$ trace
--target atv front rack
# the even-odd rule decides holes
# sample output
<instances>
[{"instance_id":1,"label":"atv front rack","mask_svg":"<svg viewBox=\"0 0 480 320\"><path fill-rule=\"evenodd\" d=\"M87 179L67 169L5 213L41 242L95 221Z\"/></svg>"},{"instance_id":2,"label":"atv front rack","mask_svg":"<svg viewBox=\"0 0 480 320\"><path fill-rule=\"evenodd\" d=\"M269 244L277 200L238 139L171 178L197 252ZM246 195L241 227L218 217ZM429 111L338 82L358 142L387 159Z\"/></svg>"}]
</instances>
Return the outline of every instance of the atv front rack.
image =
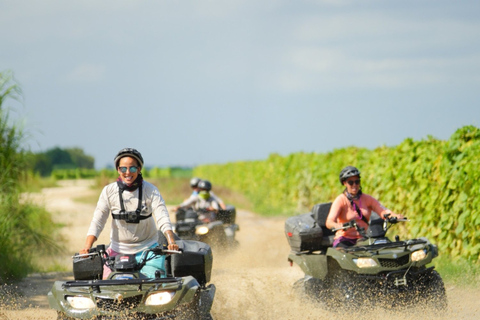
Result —
<instances>
[{"instance_id":1,"label":"atv front rack","mask_svg":"<svg viewBox=\"0 0 480 320\"><path fill-rule=\"evenodd\" d=\"M176 284L180 289L182 285L182 279L170 277L171 278L149 279L140 279L104 280L84 280L68 281L62 284L62 288L89 287L94 288L98 290L99 287L108 286L136 285L138 285L140 290L142 285L159 284Z\"/></svg>"},{"instance_id":2,"label":"atv front rack","mask_svg":"<svg viewBox=\"0 0 480 320\"><path fill-rule=\"evenodd\" d=\"M420 239L411 239L413 240L404 241L388 242L379 244L375 244L362 246L342 247L341 249L347 252L372 251L373 251L391 248L405 247L406 248L413 245L422 244L426 244L427 242L426 240Z\"/></svg>"}]
</instances>

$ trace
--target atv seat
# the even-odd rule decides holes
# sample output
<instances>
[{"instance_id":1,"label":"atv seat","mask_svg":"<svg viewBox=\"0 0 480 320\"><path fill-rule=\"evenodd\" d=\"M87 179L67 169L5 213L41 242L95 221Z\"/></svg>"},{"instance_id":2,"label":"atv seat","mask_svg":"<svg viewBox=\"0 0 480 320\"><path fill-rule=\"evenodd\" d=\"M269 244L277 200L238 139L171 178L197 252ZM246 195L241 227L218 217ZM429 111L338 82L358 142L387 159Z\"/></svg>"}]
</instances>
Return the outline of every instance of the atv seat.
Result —
<instances>
[{"instance_id":1,"label":"atv seat","mask_svg":"<svg viewBox=\"0 0 480 320\"><path fill-rule=\"evenodd\" d=\"M311 216L315 221L322 229L323 233L322 242L322 246L329 247L333 246L334 236L336 234L326 227L326 220L328 216L332 203L328 202L329 203L322 203L314 205L311 211Z\"/></svg>"}]
</instances>

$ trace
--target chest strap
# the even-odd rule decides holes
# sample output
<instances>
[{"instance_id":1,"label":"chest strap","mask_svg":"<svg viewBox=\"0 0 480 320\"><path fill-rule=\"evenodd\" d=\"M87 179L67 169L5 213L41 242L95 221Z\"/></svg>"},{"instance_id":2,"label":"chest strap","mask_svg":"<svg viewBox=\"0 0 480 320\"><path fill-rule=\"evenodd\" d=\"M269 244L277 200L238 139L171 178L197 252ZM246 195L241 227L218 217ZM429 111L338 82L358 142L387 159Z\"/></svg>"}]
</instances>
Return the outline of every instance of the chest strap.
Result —
<instances>
[{"instance_id":1,"label":"chest strap","mask_svg":"<svg viewBox=\"0 0 480 320\"><path fill-rule=\"evenodd\" d=\"M136 210L134 211L125 211L125 208L123 199L122 194L124 190L122 189L119 190L119 196L121 211L117 214L112 213L112 218L115 219L120 220L124 220L128 223L132 223L137 224L142 220L144 220L151 217L152 213L148 215L141 215L142 201L142 196L143 186L140 186L139 191L139 195L138 206Z\"/></svg>"}]
</instances>

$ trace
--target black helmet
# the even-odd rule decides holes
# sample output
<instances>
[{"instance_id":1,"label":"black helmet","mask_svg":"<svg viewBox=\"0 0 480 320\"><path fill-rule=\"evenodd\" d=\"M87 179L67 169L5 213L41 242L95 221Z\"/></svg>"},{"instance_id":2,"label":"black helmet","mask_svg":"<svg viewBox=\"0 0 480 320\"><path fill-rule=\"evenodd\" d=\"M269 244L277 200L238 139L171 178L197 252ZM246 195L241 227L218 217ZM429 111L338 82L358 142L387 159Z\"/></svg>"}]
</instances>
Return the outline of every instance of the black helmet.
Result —
<instances>
[{"instance_id":1,"label":"black helmet","mask_svg":"<svg viewBox=\"0 0 480 320\"><path fill-rule=\"evenodd\" d=\"M341 184L350 177L357 176L361 177L360 176L360 172L356 167L350 166L346 166L348 167L343 168L340 173L339 178Z\"/></svg>"},{"instance_id":2,"label":"black helmet","mask_svg":"<svg viewBox=\"0 0 480 320\"><path fill-rule=\"evenodd\" d=\"M198 188L202 190L210 191L212 189L212 185L209 181L205 180L200 180L202 181L198 182Z\"/></svg>"},{"instance_id":3,"label":"black helmet","mask_svg":"<svg viewBox=\"0 0 480 320\"><path fill-rule=\"evenodd\" d=\"M138 150L131 148L124 148L118 152L114 159L115 167L118 168L118 164L121 158L128 156L136 159L140 167L143 167L143 162L144 164L143 158L141 154Z\"/></svg>"},{"instance_id":4,"label":"black helmet","mask_svg":"<svg viewBox=\"0 0 480 320\"><path fill-rule=\"evenodd\" d=\"M198 185L201 180L201 179L197 177L193 177L192 179L191 177L190 184L191 188L199 187L198 186Z\"/></svg>"}]
</instances>

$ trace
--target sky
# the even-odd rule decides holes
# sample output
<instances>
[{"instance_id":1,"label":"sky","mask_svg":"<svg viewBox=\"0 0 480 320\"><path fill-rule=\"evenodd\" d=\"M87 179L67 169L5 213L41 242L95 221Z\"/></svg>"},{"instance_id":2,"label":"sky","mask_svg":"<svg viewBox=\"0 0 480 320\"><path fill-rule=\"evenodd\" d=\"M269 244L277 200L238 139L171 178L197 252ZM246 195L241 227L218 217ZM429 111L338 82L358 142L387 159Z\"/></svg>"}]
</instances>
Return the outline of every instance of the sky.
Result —
<instances>
[{"instance_id":1,"label":"sky","mask_svg":"<svg viewBox=\"0 0 480 320\"><path fill-rule=\"evenodd\" d=\"M146 166L194 166L204 164L266 159L272 152L284 155L297 152L314 152L323 153L350 146L372 148L397 145L406 139L422 140L429 136L446 141L459 128L466 125L480 126L480 1L410 0L401 1L349 0L182 0L130 1L0 0L0 72L12 71L23 92L21 104L10 101L14 119L19 119L30 135L26 144L33 152L42 152L54 147L68 148L79 147L94 158L97 169L112 166L114 155L124 147L137 148L143 155Z\"/></svg>"}]
</instances>

